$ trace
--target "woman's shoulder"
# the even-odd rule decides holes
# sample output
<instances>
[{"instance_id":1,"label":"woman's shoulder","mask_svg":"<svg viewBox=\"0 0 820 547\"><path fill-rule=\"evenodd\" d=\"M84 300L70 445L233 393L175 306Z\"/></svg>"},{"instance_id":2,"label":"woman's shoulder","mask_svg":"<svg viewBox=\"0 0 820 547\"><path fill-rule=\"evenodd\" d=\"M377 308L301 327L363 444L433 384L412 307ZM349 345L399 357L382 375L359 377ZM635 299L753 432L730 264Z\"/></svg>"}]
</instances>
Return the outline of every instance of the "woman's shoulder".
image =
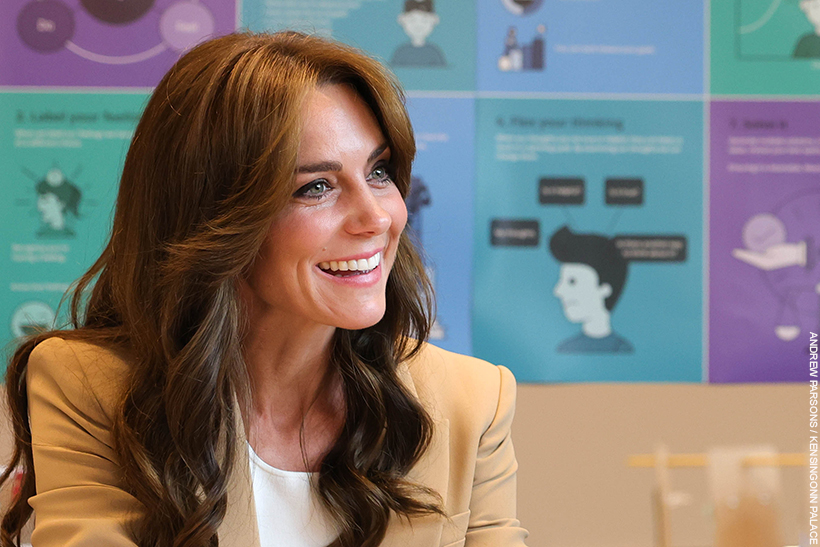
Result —
<instances>
[{"instance_id":1,"label":"woman's shoulder","mask_svg":"<svg viewBox=\"0 0 820 547\"><path fill-rule=\"evenodd\" d=\"M492 421L501 407L514 406L516 388L515 380L510 370L501 365L495 365L480 359L447 351L430 344L425 343L414 357L406 362L407 370L420 399L448 419L465 413L483 415L486 422Z\"/></svg>"},{"instance_id":2,"label":"woman's shoulder","mask_svg":"<svg viewBox=\"0 0 820 547\"><path fill-rule=\"evenodd\" d=\"M30 353L26 369L26 378L30 396L40 396L64 399L81 408L95 407L106 415L118 404L130 370L129 360L123 351L114 349L71 337L53 336L39 343Z\"/></svg>"}]
</instances>

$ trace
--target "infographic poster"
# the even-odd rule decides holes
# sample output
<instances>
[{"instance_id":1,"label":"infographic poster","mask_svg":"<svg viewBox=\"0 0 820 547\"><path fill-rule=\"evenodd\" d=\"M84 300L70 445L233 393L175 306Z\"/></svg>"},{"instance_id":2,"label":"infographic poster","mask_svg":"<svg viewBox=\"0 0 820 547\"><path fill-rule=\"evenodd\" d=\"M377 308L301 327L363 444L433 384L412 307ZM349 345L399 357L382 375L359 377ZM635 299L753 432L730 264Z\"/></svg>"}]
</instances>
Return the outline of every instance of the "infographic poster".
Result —
<instances>
[{"instance_id":1,"label":"infographic poster","mask_svg":"<svg viewBox=\"0 0 820 547\"><path fill-rule=\"evenodd\" d=\"M807 381L810 332L820 333L820 125L820 102L745 102L713 102L711 110L710 382Z\"/></svg>"},{"instance_id":2,"label":"infographic poster","mask_svg":"<svg viewBox=\"0 0 820 547\"><path fill-rule=\"evenodd\" d=\"M292 29L330 36L364 50L377 57L394 71L407 90L455 90L470 91L475 88L475 52L475 0L299 0L243 0L242 25L257 31Z\"/></svg>"},{"instance_id":3,"label":"infographic poster","mask_svg":"<svg viewBox=\"0 0 820 547\"><path fill-rule=\"evenodd\" d=\"M5 197L0 202L0 231L4 248L0 255L0 348L9 349L14 339L41 327L48 328L54 323L57 306L64 292L96 259L109 232L112 209L124 157L139 115L147 98L144 94L34 94L0 93L0 184Z\"/></svg>"},{"instance_id":4,"label":"infographic poster","mask_svg":"<svg viewBox=\"0 0 820 547\"><path fill-rule=\"evenodd\" d=\"M237 9L235 0L3 0L0 4L0 85L19 86L153 87L185 50L210 37L230 33L236 29Z\"/></svg>"},{"instance_id":5,"label":"infographic poster","mask_svg":"<svg viewBox=\"0 0 820 547\"><path fill-rule=\"evenodd\" d=\"M433 281L437 300L437 318L431 338L432 343L446 349L461 353L471 353L470 306L472 295L472 269L474 152L475 100L469 99L413 98L408 101L408 108L414 128L418 151L414 166L411 192L407 200L409 229L423 253L428 273Z\"/></svg>"},{"instance_id":6,"label":"infographic poster","mask_svg":"<svg viewBox=\"0 0 820 547\"><path fill-rule=\"evenodd\" d=\"M723 0L711 2L711 93L718 94L805 95L817 94L820 89L820 0Z\"/></svg>"},{"instance_id":7,"label":"infographic poster","mask_svg":"<svg viewBox=\"0 0 820 547\"><path fill-rule=\"evenodd\" d=\"M704 6L702 2L647 2L640 0L569 0L555 1L533 0L478 0L478 90L484 91L615 93L666 93L697 94L703 91Z\"/></svg>"},{"instance_id":8,"label":"infographic poster","mask_svg":"<svg viewBox=\"0 0 820 547\"><path fill-rule=\"evenodd\" d=\"M522 382L602 381L701 381L702 319L703 110L700 101L601 101L480 99L477 110L477 167L473 323L474 355L511 368Z\"/></svg>"}]
</instances>

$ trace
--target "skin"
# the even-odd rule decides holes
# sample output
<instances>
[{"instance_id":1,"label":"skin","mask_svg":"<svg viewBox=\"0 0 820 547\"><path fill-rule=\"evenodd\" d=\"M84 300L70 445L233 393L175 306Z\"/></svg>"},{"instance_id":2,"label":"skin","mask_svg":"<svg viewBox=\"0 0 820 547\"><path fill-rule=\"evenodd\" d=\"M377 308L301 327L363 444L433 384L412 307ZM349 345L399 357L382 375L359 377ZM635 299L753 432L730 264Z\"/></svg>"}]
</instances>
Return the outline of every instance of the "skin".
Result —
<instances>
[{"instance_id":1,"label":"skin","mask_svg":"<svg viewBox=\"0 0 820 547\"><path fill-rule=\"evenodd\" d=\"M815 27L815 33L820 35L820 1L816 0L801 0L800 6L811 24Z\"/></svg>"},{"instance_id":2,"label":"skin","mask_svg":"<svg viewBox=\"0 0 820 547\"><path fill-rule=\"evenodd\" d=\"M607 283L600 284L597 272L589 265L577 263L566 263L561 265L559 280L554 289L553 294L561 300L565 315L570 322L582 324L582 332L591 338L601 338L607 336L611 333L610 314L606 308L604 301L612 292L611 286Z\"/></svg>"},{"instance_id":3,"label":"skin","mask_svg":"<svg viewBox=\"0 0 820 547\"><path fill-rule=\"evenodd\" d=\"M410 39L413 47L421 47L425 45L427 37L430 35L439 22L439 18L437 14L427 12L420 10L413 10L409 12L399 14L397 20L404 30Z\"/></svg>"},{"instance_id":4,"label":"skin","mask_svg":"<svg viewBox=\"0 0 820 547\"><path fill-rule=\"evenodd\" d=\"M249 311L249 332L243 343L253 391L249 415L244 417L250 444L262 459L278 469L294 471L315 471L319 463L338 435L344 420L344 400L339 379L328 366L331 339L336 328L361 329L377 323L385 313L385 284L395 259L399 238L408 216L401 194L387 173L390 152L376 118L366 104L348 86L332 85L317 88L307 100L291 200L273 222L257 259L247 278L240 283L240 295ZM383 260L370 274L345 277L330 275L318 266L325 262L369 257L381 251ZM303 456L300 436L303 425L306 462Z\"/></svg>"}]
</instances>

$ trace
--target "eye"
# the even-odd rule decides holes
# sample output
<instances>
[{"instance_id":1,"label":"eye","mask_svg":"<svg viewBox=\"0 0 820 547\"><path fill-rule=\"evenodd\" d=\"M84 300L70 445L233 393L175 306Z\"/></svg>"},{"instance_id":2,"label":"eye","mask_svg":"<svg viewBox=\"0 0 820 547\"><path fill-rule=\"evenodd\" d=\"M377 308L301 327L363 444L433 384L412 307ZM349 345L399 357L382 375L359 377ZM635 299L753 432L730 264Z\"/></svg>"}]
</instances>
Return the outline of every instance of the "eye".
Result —
<instances>
[{"instance_id":1,"label":"eye","mask_svg":"<svg viewBox=\"0 0 820 547\"><path fill-rule=\"evenodd\" d=\"M384 184L392 182L392 176L386 163L385 162L381 162L376 165L370 174L368 178L369 181L373 181Z\"/></svg>"},{"instance_id":2,"label":"eye","mask_svg":"<svg viewBox=\"0 0 820 547\"><path fill-rule=\"evenodd\" d=\"M304 197L314 199L321 199L331 188L327 181L320 179L318 180L312 181L299 188L293 195L295 197L300 198Z\"/></svg>"},{"instance_id":3,"label":"eye","mask_svg":"<svg viewBox=\"0 0 820 547\"><path fill-rule=\"evenodd\" d=\"M577 280L573 277L570 277L568 280L568 284L571 285L575 285L576 281Z\"/></svg>"}]
</instances>

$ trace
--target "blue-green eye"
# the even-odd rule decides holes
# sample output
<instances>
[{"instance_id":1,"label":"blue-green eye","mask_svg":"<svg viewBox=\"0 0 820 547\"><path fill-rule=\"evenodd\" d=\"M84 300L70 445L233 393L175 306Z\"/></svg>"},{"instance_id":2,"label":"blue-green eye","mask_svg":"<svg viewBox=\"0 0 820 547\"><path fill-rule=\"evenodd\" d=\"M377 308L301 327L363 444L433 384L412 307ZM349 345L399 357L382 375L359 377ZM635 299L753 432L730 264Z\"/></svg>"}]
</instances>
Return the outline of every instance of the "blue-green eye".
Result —
<instances>
[{"instance_id":1,"label":"blue-green eye","mask_svg":"<svg viewBox=\"0 0 820 547\"><path fill-rule=\"evenodd\" d=\"M294 197L304 197L317 199L323 197L325 193L331 189L330 185L325 180L319 179L306 184L300 188L294 193Z\"/></svg>"},{"instance_id":2,"label":"blue-green eye","mask_svg":"<svg viewBox=\"0 0 820 547\"><path fill-rule=\"evenodd\" d=\"M383 183L392 181L392 177L390 173L386 164L381 163L375 166L368 179Z\"/></svg>"}]
</instances>

